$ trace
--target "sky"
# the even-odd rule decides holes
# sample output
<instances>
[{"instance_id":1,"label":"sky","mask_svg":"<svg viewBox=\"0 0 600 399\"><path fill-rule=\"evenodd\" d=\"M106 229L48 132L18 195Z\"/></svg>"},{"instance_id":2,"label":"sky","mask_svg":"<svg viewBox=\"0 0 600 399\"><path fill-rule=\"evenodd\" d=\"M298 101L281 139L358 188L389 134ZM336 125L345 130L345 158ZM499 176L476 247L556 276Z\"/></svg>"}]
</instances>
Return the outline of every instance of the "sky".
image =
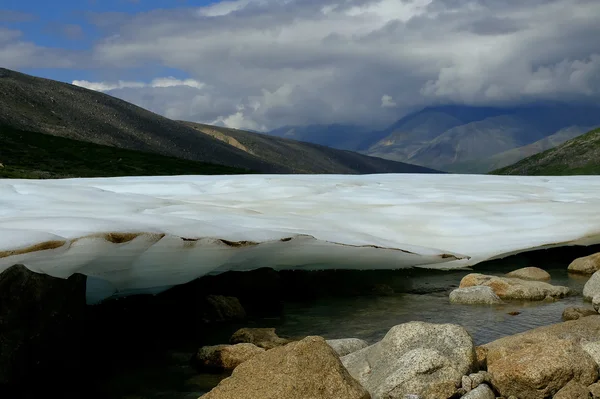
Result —
<instances>
[{"instance_id":1,"label":"sky","mask_svg":"<svg viewBox=\"0 0 600 399\"><path fill-rule=\"evenodd\" d=\"M171 118L263 131L287 125L329 124L333 123L386 126L408 113L427 106L446 104L510 106L542 101L600 104L600 0L240 0L216 2L185 0L1 0L0 5L0 66L105 92Z\"/></svg>"}]
</instances>

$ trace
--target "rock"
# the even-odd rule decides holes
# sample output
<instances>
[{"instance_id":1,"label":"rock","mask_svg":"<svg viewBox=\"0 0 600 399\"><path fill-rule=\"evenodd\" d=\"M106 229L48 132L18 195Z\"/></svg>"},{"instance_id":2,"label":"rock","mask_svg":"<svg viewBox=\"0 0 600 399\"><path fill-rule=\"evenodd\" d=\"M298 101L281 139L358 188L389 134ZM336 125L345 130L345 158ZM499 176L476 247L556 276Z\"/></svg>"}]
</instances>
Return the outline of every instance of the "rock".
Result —
<instances>
[{"instance_id":1,"label":"rock","mask_svg":"<svg viewBox=\"0 0 600 399\"><path fill-rule=\"evenodd\" d=\"M504 396L513 395L520 398L541 399L551 396L557 392L572 380L588 385L596 381L598 377L597 366L594 360L574 340L560 338L553 334L544 332L526 333L504 338L486 345L488 347L487 360L488 371L491 375L493 387ZM575 320L567 323L575 323Z\"/></svg>"},{"instance_id":2,"label":"rock","mask_svg":"<svg viewBox=\"0 0 600 399\"><path fill-rule=\"evenodd\" d=\"M237 366L255 356L264 352L266 350L249 343L242 343L234 345L224 345L208 346L200 348L193 360L193 365L201 371L229 371L234 370Z\"/></svg>"},{"instance_id":3,"label":"rock","mask_svg":"<svg viewBox=\"0 0 600 399\"><path fill-rule=\"evenodd\" d=\"M20 393L25 396L25 390L38 390L45 393L50 389L56 388L65 393L65 376L73 379L73 384L69 383L71 388L76 382L82 368L80 363L84 339L83 333L86 304L86 277L76 274L67 279L57 278L33 272L20 264L4 270L0 275L0 391L17 387ZM6 397L18 397L12 395Z\"/></svg>"},{"instance_id":4,"label":"rock","mask_svg":"<svg viewBox=\"0 0 600 399\"><path fill-rule=\"evenodd\" d=\"M600 341L591 342L587 341L582 341L584 342L581 342L582 349L592 357L596 363L600 366Z\"/></svg>"},{"instance_id":5,"label":"rock","mask_svg":"<svg viewBox=\"0 0 600 399\"><path fill-rule=\"evenodd\" d=\"M315 399L370 399L369 393L353 378L343 366L335 351L320 337L308 337L303 340L269 350L252 358L241 364L235 369L230 377L221 381L217 387L201 397L203 399L302 399L308 398Z\"/></svg>"},{"instance_id":6,"label":"rock","mask_svg":"<svg viewBox=\"0 0 600 399\"><path fill-rule=\"evenodd\" d=\"M472 390L462 397L462 399L495 399L496 397L494 393L489 386L488 386L484 384L478 386Z\"/></svg>"},{"instance_id":7,"label":"rock","mask_svg":"<svg viewBox=\"0 0 600 399\"><path fill-rule=\"evenodd\" d=\"M600 311L600 295L595 295L592 299L592 304L595 311L598 312Z\"/></svg>"},{"instance_id":8,"label":"rock","mask_svg":"<svg viewBox=\"0 0 600 399\"><path fill-rule=\"evenodd\" d=\"M584 274L592 274L600 270L600 253L596 253L585 257L581 257L574 260L568 267L568 271L573 273Z\"/></svg>"},{"instance_id":9,"label":"rock","mask_svg":"<svg viewBox=\"0 0 600 399\"><path fill-rule=\"evenodd\" d=\"M554 286L545 282L503 277L491 276L475 273L466 276L461 280L459 288L464 288L476 286L489 286L500 299L529 300L544 300L547 296L554 297L565 297L569 292L569 288L561 286Z\"/></svg>"},{"instance_id":10,"label":"rock","mask_svg":"<svg viewBox=\"0 0 600 399\"><path fill-rule=\"evenodd\" d=\"M479 369L487 369L487 350L488 349L483 346L478 346L475 348L476 352L476 362Z\"/></svg>"},{"instance_id":11,"label":"rock","mask_svg":"<svg viewBox=\"0 0 600 399\"><path fill-rule=\"evenodd\" d=\"M235 332L230 339L230 344L247 343L251 343L261 348L270 349L287 344L291 341L287 339L281 338L275 333L275 328L242 328Z\"/></svg>"},{"instance_id":12,"label":"rock","mask_svg":"<svg viewBox=\"0 0 600 399\"><path fill-rule=\"evenodd\" d=\"M575 381L571 381L554 395L553 399L587 399L591 398L591 394L587 386L583 385Z\"/></svg>"},{"instance_id":13,"label":"rock","mask_svg":"<svg viewBox=\"0 0 600 399\"><path fill-rule=\"evenodd\" d=\"M586 308L576 307L568 307L563 311L562 316L562 321L576 320L580 318L599 314L595 310Z\"/></svg>"},{"instance_id":14,"label":"rock","mask_svg":"<svg viewBox=\"0 0 600 399\"><path fill-rule=\"evenodd\" d=\"M502 301L489 286L474 286L472 287L460 288L453 290L450 294L449 299L451 303L475 305L477 304L488 305L500 304Z\"/></svg>"},{"instance_id":15,"label":"rock","mask_svg":"<svg viewBox=\"0 0 600 399\"><path fill-rule=\"evenodd\" d=\"M470 377L468 376L463 376L461 382L461 386L465 391L466 392L470 392L473 388L473 383Z\"/></svg>"},{"instance_id":16,"label":"rock","mask_svg":"<svg viewBox=\"0 0 600 399\"><path fill-rule=\"evenodd\" d=\"M591 394L593 399L600 399L600 382L588 386L588 390L589 390Z\"/></svg>"},{"instance_id":17,"label":"rock","mask_svg":"<svg viewBox=\"0 0 600 399\"><path fill-rule=\"evenodd\" d=\"M346 339L342 339L326 340L327 344L333 348L336 352L341 357L365 348L370 345L365 341L360 339L354 338L350 338Z\"/></svg>"},{"instance_id":18,"label":"rock","mask_svg":"<svg viewBox=\"0 0 600 399\"><path fill-rule=\"evenodd\" d=\"M584 300L592 301L593 297L600 294L600 272L595 272L585 284L583 292Z\"/></svg>"},{"instance_id":19,"label":"rock","mask_svg":"<svg viewBox=\"0 0 600 399\"><path fill-rule=\"evenodd\" d=\"M419 396L424 399L448 398L455 394L463 376L470 373L475 367L475 352L471 337L463 327L449 324L433 324L421 322L410 322L393 327L380 342L343 357L342 361L352 376L358 380L369 392L373 399L389 399L404 398L410 394Z\"/></svg>"},{"instance_id":20,"label":"rock","mask_svg":"<svg viewBox=\"0 0 600 399\"><path fill-rule=\"evenodd\" d=\"M512 278L517 278L527 280L542 281L546 281L551 279L551 275L544 270L536 267L526 267L510 272L505 276Z\"/></svg>"},{"instance_id":21,"label":"rock","mask_svg":"<svg viewBox=\"0 0 600 399\"><path fill-rule=\"evenodd\" d=\"M482 372L477 372L479 373L474 373L469 375L469 379L470 378L472 383L472 387L474 388L480 385L486 381L486 374L488 373Z\"/></svg>"},{"instance_id":22,"label":"rock","mask_svg":"<svg viewBox=\"0 0 600 399\"><path fill-rule=\"evenodd\" d=\"M218 295L210 295L205 297L204 302L200 308L202 321L206 323L221 322L242 321L246 319L246 312L237 298Z\"/></svg>"}]
</instances>

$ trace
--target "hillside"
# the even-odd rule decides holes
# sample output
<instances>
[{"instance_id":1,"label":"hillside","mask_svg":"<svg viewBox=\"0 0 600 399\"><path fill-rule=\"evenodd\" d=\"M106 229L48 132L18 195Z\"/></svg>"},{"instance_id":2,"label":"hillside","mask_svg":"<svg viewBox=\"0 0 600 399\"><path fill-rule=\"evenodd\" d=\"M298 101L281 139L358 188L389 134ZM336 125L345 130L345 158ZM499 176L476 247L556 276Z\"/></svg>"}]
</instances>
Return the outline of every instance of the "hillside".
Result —
<instances>
[{"instance_id":1,"label":"hillside","mask_svg":"<svg viewBox=\"0 0 600 399\"><path fill-rule=\"evenodd\" d=\"M579 136L564 143L559 146L524 159L513 165L492 172L493 174L510 175L585 175L600 174L600 129L595 129L583 135Z\"/></svg>"},{"instance_id":2,"label":"hillside","mask_svg":"<svg viewBox=\"0 0 600 399\"><path fill-rule=\"evenodd\" d=\"M264 173L377 173L432 172L427 169L314 145L288 141L283 146L280 141L268 143L269 136L258 135L254 141L268 148L265 152L280 150L287 151L276 154L282 161L270 162L275 156L260 156L236 147L183 123L171 120L111 96L65 83L35 77L5 69L0 69L0 125L26 132L37 132L97 144L164 155L179 158L251 170ZM255 133L245 132L247 136Z\"/></svg>"},{"instance_id":3,"label":"hillside","mask_svg":"<svg viewBox=\"0 0 600 399\"><path fill-rule=\"evenodd\" d=\"M364 139L365 134L369 131L367 128L359 126L336 124L330 125L285 126L268 132L268 135L327 146L333 148L354 151L359 150Z\"/></svg>"},{"instance_id":4,"label":"hillside","mask_svg":"<svg viewBox=\"0 0 600 399\"><path fill-rule=\"evenodd\" d=\"M252 171L182 159L137 151L121 149L39 133L23 131L0 125L0 178L24 178L28 179L49 178L139 176L180 175L204 175L252 173Z\"/></svg>"}]
</instances>

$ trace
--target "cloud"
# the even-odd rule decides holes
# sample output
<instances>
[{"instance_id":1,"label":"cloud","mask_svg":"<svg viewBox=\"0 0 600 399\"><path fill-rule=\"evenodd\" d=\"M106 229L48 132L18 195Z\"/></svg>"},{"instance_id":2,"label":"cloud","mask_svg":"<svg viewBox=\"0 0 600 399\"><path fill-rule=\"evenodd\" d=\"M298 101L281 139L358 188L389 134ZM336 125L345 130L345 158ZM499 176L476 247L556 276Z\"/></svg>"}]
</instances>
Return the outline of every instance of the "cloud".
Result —
<instances>
[{"instance_id":1,"label":"cloud","mask_svg":"<svg viewBox=\"0 0 600 399\"><path fill-rule=\"evenodd\" d=\"M142 82L128 81L106 82L92 82L84 80L74 80L71 84L92 90L104 92L121 89L132 88L163 88L181 86L186 86L198 89L204 88L204 84L194 79L186 79L182 80L171 77L165 77L161 78L157 78L148 83Z\"/></svg>"},{"instance_id":2,"label":"cloud","mask_svg":"<svg viewBox=\"0 0 600 399\"><path fill-rule=\"evenodd\" d=\"M156 10L134 14L89 14L88 18L105 36L77 60L72 53L65 57L66 62L88 65L111 74L153 68L172 68L204 86L197 88L191 84L167 86L134 82L95 83L97 88L172 117L258 129L270 129L285 125L320 123L355 123L382 126L417 108L432 104L511 105L542 100L600 102L600 50L598 46L600 1L591 0L375 0L236 0L216 3L208 6ZM39 57L24 58L28 61L46 63Z\"/></svg>"}]
</instances>

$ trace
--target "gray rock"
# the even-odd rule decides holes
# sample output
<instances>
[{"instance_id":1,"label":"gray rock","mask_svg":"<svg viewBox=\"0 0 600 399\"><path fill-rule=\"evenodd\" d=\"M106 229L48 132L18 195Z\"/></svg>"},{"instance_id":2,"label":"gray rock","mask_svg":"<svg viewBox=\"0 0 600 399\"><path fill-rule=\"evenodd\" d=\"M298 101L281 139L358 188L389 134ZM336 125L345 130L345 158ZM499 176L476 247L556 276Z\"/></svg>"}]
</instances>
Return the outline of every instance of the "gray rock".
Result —
<instances>
[{"instance_id":1,"label":"gray rock","mask_svg":"<svg viewBox=\"0 0 600 399\"><path fill-rule=\"evenodd\" d=\"M486 381L486 376L484 372L479 372L469 375L469 376L472 382L472 387L474 388L480 385Z\"/></svg>"},{"instance_id":2,"label":"gray rock","mask_svg":"<svg viewBox=\"0 0 600 399\"><path fill-rule=\"evenodd\" d=\"M474 287L460 288L456 289L451 292L449 298L451 303L466 304L473 305L477 304L488 305L500 304L502 301L494 292L492 288L485 286L472 286Z\"/></svg>"},{"instance_id":3,"label":"gray rock","mask_svg":"<svg viewBox=\"0 0 600 399\"><path fill-rule=\"evenodd\" d=\"M583 350L589 354L596 363L600 366L600 341L595 341L591 342L589 341L585 341L580 343Z\"/></svg>"},{"instance_id":4,"label":"gray rock","mask_svg":"<svg viewBox=\"0 0 600 399\"><path fill-rule=\"evenodd\" d=\"M592 255L575 259L568 267L568 271L573 273L584 274L592 274L600 270L600 252Z\"/></svg>"},{"instance_id":5,"label":"gray rock","mask_svg":"<svg viewBox=\"0 0 600 399\"><path fill-rule=\"evenodd\" d=\"M435 324L420 322L410 322L393 327L380 342L341 358L342 362L352 376L358 380L369 392L373 399L403 399L409 394L418 395L424 399L434 399L450 397L455 394L460 386L462 377L469 374L475 367L476 358L472 338L463 327L450 324Z\"/></svg>"},{"instance_id":6,"label":"gray rock","mask_svg":"<svg viewBox=\"0 0 600 399\"><path fill-rule=\"evenodd\" d=\"M461 382L461 387L467 392L471 391L473 387L473 383L470 377L468 376L463 376Z\"/></svg>"},{"instance_id":7,"label":"gray rock","mask_svg":"<svg viewBox=\"0 0 600 399\"><path fill-rule=\"evenodd\" d=\"M340 357L342 357L367 347L369 345L366 341L356 338L348 338L346 339L335 339L326 341L329 346L333 348Z\"/></svg>"},{"instance_id":8,"label":"gray rock","mask_svg":"<svg viewBox=\"0 0 600 399\"><path fill-rule=\"evenodd\" d=\"M600 311L600 295L595 295L592 299L592 303L593 307L597 313L598 312Z\"/></svg>"},{"instance_id":9,"label":"gray rock","mask_svg":"<svg viewBox=\"0 0 600 399\"><path fill-rule=\"evenodd\" d=\"M488 385L483 384L478 386L472 390L462 397L462 399L495 399L496 397L493 391Z\"/></svg>"},{"instance_id":10,"label":"gray rock","mask_svg":"<svg viewBox=\"0 0 600 399\"><path fill-rule=\"evenodd\" d=\"M600 273L596 271L586 283L584 287L583 293L584 299L588 301L592 301L593 297L600 294Z\"/></svg>"},{"instance_id":11,"label":"gray rock","mask_svg":"<svg viewBox=\"0 0 600 399\"><path fill-rule=\"evenodd\" d=\"M507 277L518 278L526 280L546 281L551 279L551 275L544 270L536 267L526 267L511 272L506 275Z\"/></svg>"}]
</instances>

